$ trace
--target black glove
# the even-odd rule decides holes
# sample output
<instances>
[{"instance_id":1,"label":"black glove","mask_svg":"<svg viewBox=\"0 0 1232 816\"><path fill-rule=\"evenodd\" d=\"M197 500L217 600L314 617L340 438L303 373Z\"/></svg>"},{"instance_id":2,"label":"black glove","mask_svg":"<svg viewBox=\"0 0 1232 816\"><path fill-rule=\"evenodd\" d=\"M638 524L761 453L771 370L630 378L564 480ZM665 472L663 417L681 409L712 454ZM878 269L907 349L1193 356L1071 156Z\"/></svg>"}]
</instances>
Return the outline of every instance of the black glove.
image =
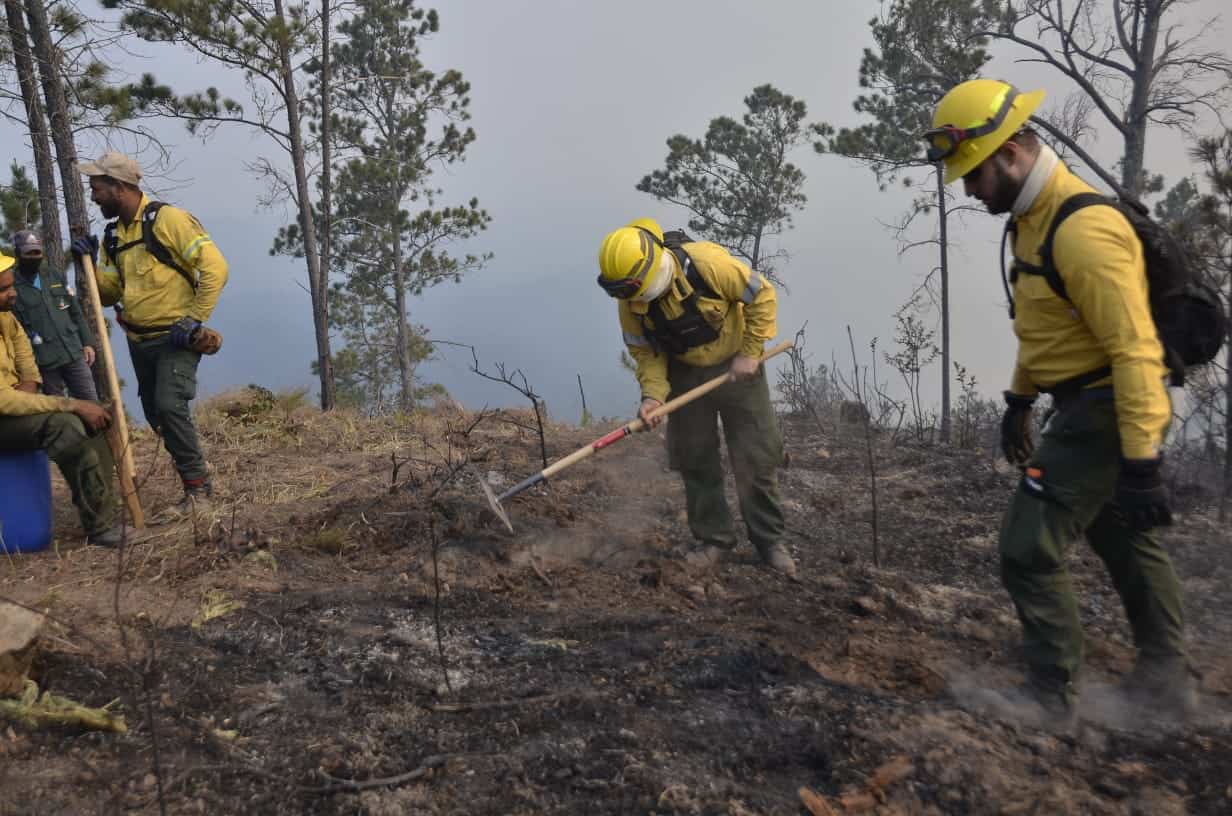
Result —
<instances>
[{"instance_id":1,"label":"black glove","mask_svg":"<svg viewBox=\"0 0 1232 816\"><path fill-rule=\"evenodd\" d=\"M71 253L79 260L83 257L89 256L96 265L99 246L99 242L96 236L90 236L84 236L74 239L70 246Z\"/></svg>"},{"instance_id":2,"label":"black glove","mask_svg":"<svg viewBox=\"0 0 1232 816\"><path fill-rule=\"evenodd\" d=\"M1161 476L1162 456L1154 459L1138 460L1122 460L1121 471L1116 491L1116 502L1125 514L1130 525L1136 530L1145 531L1157 526L1168 526L1172 524L1172 516L1169 504L1169 495Z\"/></svg>"},{"instance_id":3,"label":"black glove","mask_svg":"<svg viewBox=\"0 0 1232 816\"><path fill-rule=\"evenodd\" d=\"M173 346L180 348L187 348L191 345L195 332L202 326L201 322L187 316L178 319L171 327L170 332L170 340Z\"/></svg>"},{"instance_id":4,"label":"black glove","mask_svg":"<svg viewBox=\"0 0 1232 816\"><path fill-rule=\"evenodd\" d=\"M1001 421L1001 449L1007 461L1013 465L1026 465L1034 451L1034 444L1031 427L1032 419L1032 408L1035 398L1015 394L1008 391L1004 393L1007 408Z\"/></svg>"}]
</instances>

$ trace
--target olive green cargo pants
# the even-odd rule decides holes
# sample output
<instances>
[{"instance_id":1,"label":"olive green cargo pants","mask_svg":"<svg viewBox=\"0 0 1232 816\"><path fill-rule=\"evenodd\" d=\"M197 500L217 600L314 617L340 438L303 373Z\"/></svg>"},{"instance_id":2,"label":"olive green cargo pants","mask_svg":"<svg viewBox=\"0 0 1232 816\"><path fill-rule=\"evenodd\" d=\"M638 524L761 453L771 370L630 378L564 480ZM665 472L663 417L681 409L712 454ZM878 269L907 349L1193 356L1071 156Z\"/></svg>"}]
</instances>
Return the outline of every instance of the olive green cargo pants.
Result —
<instances>
[{"instance_id":1,"label":"olive green cargo pants","mask_svg":"<svg viewBox=\"0 0 1232 816\"><path fill-rule=\"evenodd\" d=\"M737 540L734 522L725 497L718 428L720 417L734 474L740 507L751 543L761 552L782 541L785 524L777 483L777 469L783 460L783 443L779 425L771 404L764 366L753 379L730 382L669 415L667 433L670 464L682 476L686 492L687 512L692 535L705 544L732 549ZM668 367L673 397L729 371L730 362L706 367L692 367L672 360Z\"/></svg>"},{"instance_id":2,"label":"olive green cargo pants","mask_svg":"<svg viewBox=\"0 0 1232 816\"><path fill-rule=\"evenodd\" d=\"M83 528L88 536L108 530L115 522L117 508L113 483L114 461L103 434L89 435L81 420L73 413L54 412L23 416L0 416L0 450L45 450L48 456L59 468L70 489L72 500L78 511Z\"/></svg>"},{"instance_id":3,"label":"olive green cargo pants","mask_svg":"<svg viewBox=\"0 0 1232 816\"><path fill-rule=\"evenodd\" d=\"M1076 598L1065 560L1073 542L1084 535L1104 563L1125 608L1141 663L1174 663L1184 657L1181 585L1167 554L1151 534L1132 530L1114 501L1120 461L1120 444L1115 407L1110 397L1100 401L1075 400L1056 413L1046 427L1039 446L1006 514L1000 536L1001 575L1016 607L1023 629L1025 654L1032 671L1075 678L1083 660L1083 638Z\"/></svg>"},{"instance_id":4,"label":"olive green cargo pants","mask_svg":"<svg viewBox=\"0 0 1232 816\"><path fill-rule=\"evenodd\" d=\"M197 352L172 346L168 336L138 342L128 341L144 415L151 428L160 434L182 480L191 481L208 478L208 470L200 446L189 403L195 398L197 387L197 370L201 355Z\"/></svg>"}]
</instances>

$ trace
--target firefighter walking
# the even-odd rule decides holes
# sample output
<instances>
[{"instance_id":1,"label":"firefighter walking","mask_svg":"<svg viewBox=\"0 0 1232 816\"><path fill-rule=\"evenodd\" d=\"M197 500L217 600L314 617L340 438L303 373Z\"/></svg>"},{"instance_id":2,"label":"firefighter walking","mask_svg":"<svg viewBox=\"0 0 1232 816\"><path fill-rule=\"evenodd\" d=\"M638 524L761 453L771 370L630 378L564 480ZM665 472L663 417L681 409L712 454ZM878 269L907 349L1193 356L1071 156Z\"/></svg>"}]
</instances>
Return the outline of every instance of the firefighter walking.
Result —
<instances>
[{"instance_id":1,"label":"firefighter walking","mask_svg":"<svg viewBox=\"0 0 1232 816\"><path fill-rule=\"evenodd\" d=\"M1072 722L1084 645L1077 601L1066 558L1076 540L1084 536L1103 562L1127 613L1137 651L1137 666L1122 686L1134 701L1183 715L1191 701L1184 645L1181 584L1168 556L1152 530L1171 523L1169 496L1161 477L1162 445L1172 412L1165 382L1168 370L1150 308L1142 242L1125 216L1114 206L1089 206L1059 215L1069 199L1094 190L1070 171L1030 127L1029 117L1043 99L1043 91L1023 93L1003 82L978 78L956 86L938 103L927 139L929 159L944 162L946 183L961 180L966 194L981 201L990 213L1010 216L1014 266L1011 295L1018 348L1002 424L1002 447L1007 459L1025 470L1003 521L999 542L1001 577L1020 618L1028 675L1017 694ZM1032 435L1032 406L1040 393L1051 393L1055 410L1036 448Z\"/></svg>"}]
</instances>

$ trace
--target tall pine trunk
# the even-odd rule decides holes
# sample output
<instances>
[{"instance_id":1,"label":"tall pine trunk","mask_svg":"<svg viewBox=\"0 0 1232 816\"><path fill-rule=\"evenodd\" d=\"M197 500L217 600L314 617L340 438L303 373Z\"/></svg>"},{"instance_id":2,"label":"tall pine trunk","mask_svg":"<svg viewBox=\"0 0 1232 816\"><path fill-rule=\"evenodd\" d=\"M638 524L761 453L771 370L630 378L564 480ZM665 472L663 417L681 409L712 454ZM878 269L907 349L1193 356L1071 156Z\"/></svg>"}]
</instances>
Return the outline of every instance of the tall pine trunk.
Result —
<instances>
[{"instance_id":1,"label":"tall pine trunk","mask_svg":"<svg viewBox=\"0 0 1232 816\"><path fill-rule=\"evenodd\" d=\"M321 394L321 409L332 410L336 404L336 398L329 333L327 295L328 283L323 273L311 192L306 165L306 155L298 95L289 47L284 34L277 41L278 54L282 92L286 106L289 138L296 190L296 201L303 240L313 315ZM286 21L283 0L274 0L275 16L282 24Z\"/></svg>"},{"instance_id":2,"label":"tall pine trunk","mask_svg":"<svg viewBox=\"0 0 1232 816\"><path fill-rule=\"evenodd\" d=\"M396 315L396 356L399 374L400 395L399 404L401 412L410 412L414 407L413 382L413 366L410 353L408 320L406 315L407 303L405 272L402 255L401 234L397 224L399 211L398 202L394 201L392 206L393 226L391 233L391 247L393 263L393 281Z\"/></svg>"},{"instance_id":3,"label":"tall pine trunk","mask_svg":"<svg viewBox=\"0 0 1232 816\"><path fill-rule=\"evenodd\" d=\"M52 151L44 109L39 97L37 74L30 45L28 32L19 0L5 0L5 10L15 64L34 156L42 220L42 233L46 262L51 269L64 268L63 243L60 229L59 208Z\"/></svg>"},{"instance_id":4,"label":"tall pine trunk","mask_svg":"<svg viewBox=\"0 0 1232 816\"><path fill-rule=\"evenodd\" d=\"M1152 88L1156 78L1156 54L1160 25L1164 4L1155 0L1147 0L1140 11L1142 32L1137 53L1130 54L1134 69L1130 102L1125 114L1123 134L1125 151L1122 163L1122 185L1133 197L1140 198L1142 194L1146 131L1148 126L1147 110L1152 101Z\"/></svg>"},{"instance_id":5,"label":"tall pine trunk","mask_svg":"<svg viewBox=\"0 0 1232 816\"><path fill-rule=\"evenodd\" d=\"M1221 523L1226 522L1229 516L1229 506L1232 502L1232 321L1229 321L1227 327L1224 380L1224 412L1225 416L1224 443L1223 480L1219 510L1219 519ZM1227 284L1228 288L1225 299L1225 305L1232 314L1232 279ZM1232 247L1229 247L1229 270L1232 277ZM1229 203L1229 226L1232 227L1232 203Z\"/></svg>"},{"instance_id":6,"label":"tall pine trunk","mask_svg":"<svg viewBox=\"0 0 1232 816\"><path fill-rule=\"evenodd\" d=\"M937 169L939 223L940 274L941 284L942 359L941 420L940 436L942 443L949 443L951 438L951 401L950 317L949 296L947 206L944 182L944 165L938 162Z\"/></svg>"},{"instance_id":7,"label":"tall pine trunk","mask_svg":"<svg viewBox=\"0 0 1232 816\"><path fill-rule=\"evenodd\" d=\"M321 224L320 291L318 296L322 304L321 311L328 333L328 300L329 284L332 268L333 231L332 190L332 128L331 123L332 109L331 22L332 0L322 0L321 22L322 56L320 83L321 100L320 105L321 123L320 128L321 150ZM333 387L332 356L328 361L330 368L328 373L331 390L331 403L334 398L332 391ZM314 322L317 318L316 300L314 300Z\"/></svg>"},{"instance_id":8,"label":"tall pine trunk","mask_svg":"<svg viewBox=\"0 0 1232 816\"><path fill-rule=\"evenodd\" d=\"M64 81L61 69L61 53L54 43L45 7L40 0L26 0L26 13L29 21L33 52L37 62L49 118L51 139L54 143L69 230L69 240L89 234L89 217L80 174L77 167L77 156ZM78 300L90 327L98 325L91 299L83 295ZM92 283L86 281L84 267L76 265L76 283L78 292L84 293ZM96 383L100 386L99 393L105 393L102 354L96 357L95 372ZM58 224L59 216L58 209L54 214ZM62 263L57 269L65 268Z\"/></svg>"}]
</instances>

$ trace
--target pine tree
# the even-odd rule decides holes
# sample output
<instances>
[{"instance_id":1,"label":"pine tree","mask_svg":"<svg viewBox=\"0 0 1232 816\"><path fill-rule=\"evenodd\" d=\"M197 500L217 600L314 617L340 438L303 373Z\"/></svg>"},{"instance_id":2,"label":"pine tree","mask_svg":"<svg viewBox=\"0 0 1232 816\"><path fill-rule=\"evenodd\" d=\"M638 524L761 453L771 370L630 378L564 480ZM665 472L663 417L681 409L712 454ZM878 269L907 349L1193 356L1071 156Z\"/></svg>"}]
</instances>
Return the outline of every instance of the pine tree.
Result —
<instances>
[{"instance_id":1,"label":"pine tree","mask_svg":"<svg viewBox=\"0 0 1232 816\"><path fill-rule=\"evenodd\" d=\"M191 132L203 134L222 124L237 124L253 128L273 140L290 157L290 174L265 158L254 164L277 192L290 198L295 208L307 273L315 333L322 408L331 409L335 403L328 315L329 272L321 266L319 237L308 167L311 146L305 130L301 83L307 78L301 62L314 58L320 32L306 6L274 0L103 0L105 6L123 10L122 25L147 41L172 44L219 65L242 73L253 95L251 112L211 87L202 92L178 96L157 87L148 76L132 90L148 111L185 120Z\"/></svg>"},{"instance_id":2,"label":"pine tree","mask_svg":"<svg viewBox=\"0 0 1232 816\"><path fill-rule=\"evenodd\" d=\"M938 212L936 239L924 243L937 245L941 323L942 406L940 436L944 443L951 439L951 363L948 250L948 206L941 163L931 167L924 156L921 135L930 128L933 109L948 89L977 75L989 58L984 40L976 34L987 23L976 0L892 0L882 16L869 21L875 47L864 50L859 70L861 93L852 104L856 113L869 120L855 127L838 129L826 124L815 127L817 152L838 154L864 162L872 169L882 189L900 178L909 185L921 180L915 177L930 172L935 186L917 199L904 223L910 224L915 214L928 214L934 206Z\"/></svg>"},{"instance_id":3,"label":"pine tree","mask_svg":"<svg viewBox=\"0 0 1232 816\"><path fill-rule=\"evenodd\" d=\"M641 178L636 189L689 210L688 228L695 236L719 243L766 276L777 280L774 262L787 256L783 251L767 253L766 240L792 228L792 214L802 209L807 201L802 189L806 175L788 159L794 150L808 142L805 103L769 85L761 85L743 100L748 110L739 121L725 115L712 120L704 137L700 140L677 134L667 140L669 151L663 167Z\"/></svg>"},{"instance_id":4,"label":"pine tree","mask_svg":"<svg viewBox=\"0 0 1232 816\"><path fill-rule=\"evenodd\" d=\"M8 184L0 186L0 214L4 222L4 232L0 237L0 241L7 247L13 234L24 229L39 230L41 223L41 208L39 204L39 195L37 187L27 174L26 168L14 161L10 166L10 180Z\"/></svg>"},{"instance_id":5,"label":"pine tree","mask_svg":"<svg viewBox=\"0 0 1232 816\"><path fill-rule=\"evenodd\" d=\"M479 269L491 255L452 254L450 245L475 237L492 220L475 199L458 206L437 206L444 192L433 186L433 173L440 167L462 160L476 133L464 124L469 118L469 86L457 70L433 71L421 61L420 40L439 30L437 12L416 7L412 0L359 0L355 15L337 26L344 38L333 52L333 75L338 90L333 123L341 150L350 155L336 175L333 234L338 263L346 274L340 290L349 299L340 324L346 337L366 337L379 358L372 365L396 370L400 409L409 410L416 403L415 367L418 357L416 332L410 320L410 299L427 288Z\"/></svg>"}]
</instances>

